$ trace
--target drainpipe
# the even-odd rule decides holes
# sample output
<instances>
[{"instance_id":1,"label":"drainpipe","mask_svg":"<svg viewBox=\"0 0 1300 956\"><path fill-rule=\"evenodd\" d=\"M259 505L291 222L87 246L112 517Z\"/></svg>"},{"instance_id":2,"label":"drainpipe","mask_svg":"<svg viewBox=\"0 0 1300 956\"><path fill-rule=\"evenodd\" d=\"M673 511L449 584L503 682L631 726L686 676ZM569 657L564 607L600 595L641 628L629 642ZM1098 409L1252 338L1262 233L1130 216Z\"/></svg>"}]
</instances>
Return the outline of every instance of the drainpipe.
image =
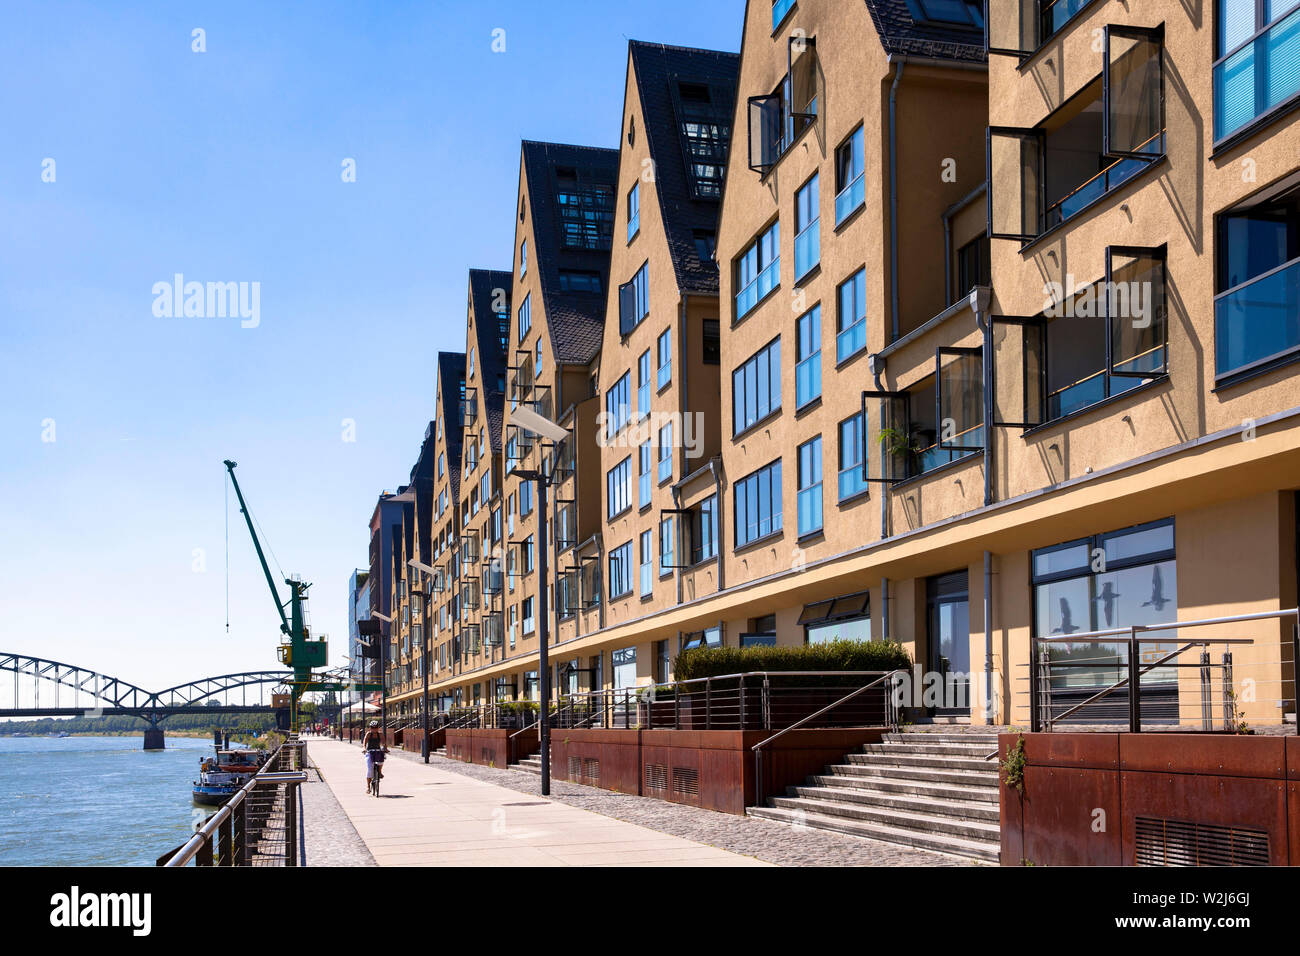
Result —
<instances>
[{"instance_id":1,"label":"drainpipe","mask_svg":"<svg viewBox=\"0 0 1300 956\"><path fill-rule=\"evenodd\" d=\"M890 225L891 324L891 343L900 337L900 312L898 282L899 270L898 236L897 141L897 92L902 79L906 62L906 57L898 57L894 79L889 93L889 124L888 135L889 139ZM890 56L892 62L896 57Z\"/></svg>"},{"instance_id":2,"label":"drainpipe","mask_svg":"<svg viewBox=\"0 0 1300 956\"><path fill-rule=\"evenodd\" d=\"M990 551L984 550L984 585L983 624L985 635L985 716L988 723L994 725L997 721L997 709L994 694L993 639L993 600L992 591L993 569L993 556Z\"/></svg>"}]
</instances>

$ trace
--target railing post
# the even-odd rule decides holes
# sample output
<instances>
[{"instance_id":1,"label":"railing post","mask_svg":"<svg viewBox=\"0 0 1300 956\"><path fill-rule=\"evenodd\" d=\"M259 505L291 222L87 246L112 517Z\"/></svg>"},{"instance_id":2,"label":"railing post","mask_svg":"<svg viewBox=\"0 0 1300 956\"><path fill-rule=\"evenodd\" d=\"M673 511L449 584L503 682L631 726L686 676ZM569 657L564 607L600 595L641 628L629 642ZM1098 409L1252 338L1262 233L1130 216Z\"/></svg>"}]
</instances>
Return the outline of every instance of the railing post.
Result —
<instances>
[{"instance_id":1,"label":"railing post","mask_svg":"<svg viewBox=\"0 0 1300 956\"><path fill-rule=\"evenodd\" d=\"M764 673L764 677L762 691L762 711L763 727L766 731L771 729L770 688L770 680L768 674Z\"/></svg>"},{"instance_id":2,"label":"railing post","mask_svg":"<svg viewBox=\"0 0 1300 956\"><path fill-rule=\"evenodd\" d=\"M285 804L286 836L286 866L293 867L298 866L297 845L297 806L298 784L286 783Z\"/></svg>"},{"instance_id":3,"label":"railing post","mask_svg":"<svg viewBox=\"0 0 1300 956\"><path fill-rule=\"evenodd\" d=\"M211 867L213 864L213 851L211 837L204 840L198 849L195 856L195 865L198 867Z\"/></svg>"},{"instance_id":4,"label":"railing post","mask_svg":"<svg viewBox=\"0 0 1300 956\"><path fill-rule=\"evenodd\" d=\"M1223 656L1223 706L1225 729L1230 732L1236 732L1236 717L1233 698L1233 669L1232 654L1230 649L1225 649Z\"/></svg>"},{"instance_id":5,"label":"railing post","mask_svg":"<svg viewBox=\"0 0 1300 956\"><path fill-rule=\"evenodd\" d=\"M1053 727L1051 672L1050 646L1040 642L1036 659L1032 669L1038 676L1038 699L1034 703L1033 709L1038 715L1038 729L1051 732Z\"/></svg>"},{"instance_id":6,"label":"railing post","mask_svg":"<svg viewBox=\"0 0 1300 956\"><path fill-rule=\"evenodd\" d=\"M218 826L218 866L229 867L234 865L233 854L232 823L231 818L229 817Z\"/></svg>"},{"instance_id":7,"label":"railing post","mask_svg":"<svg viewBox=\"0 0 1300 956\"><path fill-rule=\"evenodd\" d=\"M247 866L246 815L246 808L247 796L232 809L232 852L234 857L233 866Z\"/></svg>"},{"instance_id":8,"label":"railing post","mask_svg":"<svg viewBox=\"0 0 1300 956\"><path fill-rule=\"evenodd\" d=\"M1203 731L1212 731L1212 713L1211 662L1210 655L1207 644L1203 644L1200 659L1200 672L1202 727Z\"/></svg>"},{"instance_id":9,"label":"railing post","mask_svg":"<svg viewBox=\"0 0 1300 956\"><path fill-rule=\"evenodd\" d=\"M680 730L680 712L681 690L675 687L674 692L674 730Z\"/></svg>"},{"instance_id":10,"label":"railing post","mask_svg":"<svg viewBox=\"0 0 1300 956\"><path fill-rule=\"evenodd\" d=\"M743 731L746 727L745 718L746 714L745 699L745 689L744 676L742 673L739 683L740 700L739 709L739 721L740 719L739 729Z\"/></svg>"},{"instance_id":11,"label":"railing post","mask_svg":"<svg viewBox=\"0 0 1300 956\"><path fill-rule=\"evenodd\" d=\"M1140 692L1140 676L1137 632L1135 626L1130 628L1128 660L1129 682L1129 691L1130 731L1134 733L1141 733Z\"/></svg>"},{"instance_id":12,"label":"railing post","mask_svg":"<svg viewBox=\"0 0 1300 956\"><path fill-rule=\"evenodd\" d=\"M706 730L711 728L712 709L711 708L711 677L706 679L705 698L705 716Z\"/></svg>"}]
</instances>

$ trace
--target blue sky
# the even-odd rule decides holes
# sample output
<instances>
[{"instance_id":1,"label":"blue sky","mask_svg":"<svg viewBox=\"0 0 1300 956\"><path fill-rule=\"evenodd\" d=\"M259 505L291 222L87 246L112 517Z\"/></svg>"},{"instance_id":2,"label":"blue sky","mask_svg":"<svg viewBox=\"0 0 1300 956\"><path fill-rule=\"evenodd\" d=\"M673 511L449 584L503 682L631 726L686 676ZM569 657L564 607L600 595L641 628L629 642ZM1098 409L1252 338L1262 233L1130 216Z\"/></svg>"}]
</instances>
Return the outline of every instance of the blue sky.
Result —
<instances>
[{"instance_id":1,"label":"blue sky","mask_svg":"<svg viewBox=\"0 0 1300 956\"><path fill-rule=\"evenodd\" d=\"M404 482L432 413L437 350L463 350L467 268L509 268L520 138L617 146L628 38L737 50L744 4L738 0L667 0L653 5L573 2L310 3L5 3L0 19L0 492L0 648L98 669L152 689L217 673L276 667L277 621L243 522L232 504L230 515L230 630L226 632L224 457L237 459L241 483L282 569L313 581L311 615L315 632L330 635L333 663L345 652L347 579L367 558L367 522L378 492ZM179 273L188 281L260 283L259 325L248 329L234 317L157 317L152 288ZM343 160L355 160L356 182L342 182ZM207 52L192 51L195 28L203 29ZM497 28L505 30L505 53L490 49ZM344 419L355 422L355 441L344 441Z\"/></svg>"}]
</instances>

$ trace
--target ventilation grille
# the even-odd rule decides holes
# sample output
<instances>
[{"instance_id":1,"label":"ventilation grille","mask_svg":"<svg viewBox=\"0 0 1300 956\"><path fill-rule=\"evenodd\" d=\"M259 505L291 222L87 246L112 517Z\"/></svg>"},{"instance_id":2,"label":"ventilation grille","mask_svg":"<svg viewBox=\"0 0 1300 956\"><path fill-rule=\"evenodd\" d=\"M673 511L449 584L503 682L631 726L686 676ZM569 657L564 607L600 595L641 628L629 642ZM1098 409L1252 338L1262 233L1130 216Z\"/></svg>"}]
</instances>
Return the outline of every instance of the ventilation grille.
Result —
<instances>
[{"instance_id":1,"label":"ventilation grille","mask_svg":"<svg viewBox=\"0 0 1300 956\"><path fill-rule=\"evenodd\" d=\"M668 789L667 767L663 765L648 764L644 767L645 779L645 789L662 792Z\"/></svg>"},{"instance_id":2,"label":"ventilation grille","mask_svg":"<svg viewBox=\"0 0 1300 956\"><path fill-rule=\"evenodd\" d=\"M1262 830L1137 816L1136 821L1135 863L1139 866L1266 866L1269 862L1269 834Z\"/></svg>"},{"instance_id":3,"label":"ventilation grille","mask_svg":"<svg viewBox=\"0 0 1300 956\"><path fill-rule=\"evenodd\" d=\"M495 752L493 748L486 747L482 747L480 753L480 758L483 764L494 764L495 760Z\"/></svg>"},{"instance_id":4,"label":"ventilation grille","mask_svg":"<svg viewBox=\"0 0 1300 956\"><path fill-rule=\"evenodd\" d=\"M574 756L568 756L568 776L569 780L577 782L581 776L582 771L581 758Z\"/></svg>"},{"instance_id":5,"label":"ventilation grille","mask_svg":"<svg viewBox=\"0 0 1300 956\"><path fill-rule=\"evenodd\" d=\"M674 794L698 796L698 769L674 767L672 773L672 789Z\"/></svg>"},{"instance_id":6,"label":"ventilation grille","mask_svg":"<svg viewBox=\"0 0 1300 956\"><path fill-rule=\"evenodd\" d=\"M594 785L598 785L600 778L600 763L599 759L593 758L585 758L583 761L583 776L586 781Z\"/></svg>"}]
</instances>

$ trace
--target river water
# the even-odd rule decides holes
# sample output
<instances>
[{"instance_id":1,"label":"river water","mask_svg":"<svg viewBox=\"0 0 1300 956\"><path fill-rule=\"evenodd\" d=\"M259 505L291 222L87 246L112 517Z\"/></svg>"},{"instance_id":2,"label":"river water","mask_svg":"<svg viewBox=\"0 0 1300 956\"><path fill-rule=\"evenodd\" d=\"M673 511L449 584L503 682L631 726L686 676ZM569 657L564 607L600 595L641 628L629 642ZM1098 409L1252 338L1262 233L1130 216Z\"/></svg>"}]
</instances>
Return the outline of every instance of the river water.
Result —
<instances>
[{"instance_id":1,"label":"river water","mask_svg":"<svg viewBox=\"0 0 1300 956\"><path fill-rule=\"evenodd\" d=\"M0 865L154 865L156 858L188 839L195 825L214 810L193 805L190 786L198 774L200 759L213 751L210 738L167 738L165 751L143 751L141 735L118 737L0 737Z\"/></svg>"}]
</instances>

